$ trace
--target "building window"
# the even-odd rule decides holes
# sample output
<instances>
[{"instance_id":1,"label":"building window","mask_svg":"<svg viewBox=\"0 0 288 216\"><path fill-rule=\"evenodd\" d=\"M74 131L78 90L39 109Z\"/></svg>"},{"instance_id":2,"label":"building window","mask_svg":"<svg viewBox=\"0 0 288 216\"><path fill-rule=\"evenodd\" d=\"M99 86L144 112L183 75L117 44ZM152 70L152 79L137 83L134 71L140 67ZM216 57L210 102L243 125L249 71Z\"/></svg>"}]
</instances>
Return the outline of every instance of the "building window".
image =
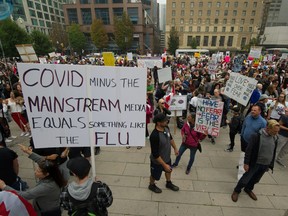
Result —
<instances>
[{"instance_id":1,"label":"building window","mask_svg":"<svg viewBox=\"0 0 288 216\"><path fill-rule=\"evenodd\" d=\"M241 22L239 22L243 25L245 23L245 19L241 19Z\"/></svg>"},{"instance_id":2,"label":"building window","mask_svg":"<svg viewBox=\"0 0 288 216\"><path fill-rule=\"evenodd\" d=\"M31 19L32 23L32 25L38 26L38 22L37 19Z\"/></svg>"},{"instance_id":3,"label":"building window","mask_svg":"<svg viewBox=\"0 0 288 216\"><path fill-rule=\"evenodd\" d=\"M198 46L200 46L200 42L201 36L196 36L197 47Z\"/></svg>"},{"instance_id":4,"label":"building window","mask_svg":"<svg viewBox=\"0 0 288 216\"><path fill-rule=\"evenodd\" d=\"M197 23L199 24L203 23L202 22L201 18L198 18Z\"/></svg>"},{"instance_id":5,"label":"building window","mask_svg":"<svg viewBox=\"0 0 288 216\"><path fill-rule=\"evenodd\" d=\"M184 19L182 17L180 20L180 24L184 24Z\"/></svg>"},{"instance_id":6,"label":"building window","mask_svg":"<svg viewBox=\"0 0 288 216\"><path fill-rule=\"evenodd\" d=\"M218 24L218 19L217 17L214 21L214 24Z\"/></svg>"},{"instance_id":7,"label":"building window","mask_svg":"<svg viewBox=\"0 0 288 216\"><path fill-rule=\"evenodd\" d=\"M37 10L41 10L41 5L39 3L35 3L35 6Z\"/></svg>"},{"instance_id":8,"label":"building window","mask_svg":"<svg viewBox=\"0 0 288 216\"><path fill-rule=\"evenodd\" d=\"M244 7L248 8L246 7L248 7L248 2L244 2Z\"/></svg>"},{"instance_id":9,"label":"building window","mask_svg":"<svg viewBox=\"0 0 288 216\"><path fill-rule=\"evenodd\" d=\"M216 7L219 7L217 8L221 7L221 2L217 2L216 5Z\"/></svg>"},{"instance_id":10,"label":"building window","mask_svg":"<svg viewBox=\"0 0 288 216\"><path fill-rule=\"evenodd\" d=\"M92 17L90 8L82 8L81 11L83 25L88 25L92 24Z\"/></svg>"},{"instance_id":11,"label":"building window","mask_svg":"<svg viewBox=\"0 0 288 216\"><path fill-rule=\"evenodd\" d=\"M217 32L217 27L214 27L214 30L212 31Z\"/></svg>"},{"instance_id":12,"label":"building window","mask_svg":"<svg viewBox=\"0 0 288 216\"><path fill-rule=\"evenodd\" d=\"M181 25L180 30L181 33L182 31L183 33L184 29Z\"/></svg>"},{"instance_id":13,"label":"building window","mask_svg":"<svg viewBox=\"0 0 288 216\"><path fill-rule=\"evenodd\" d=\"M189 32L192 32L192 26L189 26Z\"/></svg>"},{"instance_id":14,"label":"building window","mask_svg":"<svg viewBox=\"0 0 288 216\"><path fill-rule=\"evenodd\" d=\"M243 10L242 12L242 16L246 16L246 10Z\"/></svg>"},{"instance_id":15,"label":"building window","mask_svg":"<svg viewBox=\"0 0 288 216\"><path fill-rule=\"evenodd\" d=\"M232 19L231 22L231 24L235 24L236 20L234 19Z\"/></svg>"},{"instance_id":16,"label":"building window","mask_svg":"<svg viewBox=\"0 0 288 216\"><path fill-rule=\"evenodd\" d=\"M210 19L208 17L205 22L207 25L210 25Z\"/></svg>"},{"instance_id":17,"label":"building window","mask_svg":"<svg viewBox=\"0 0 288 216\"><path fill-rule=\"evenodd\" d=\"M229 7L229 2L226 2L225 5L225 7Z\"/></svg>"},{"instance_id":18,"label":"building window","mask_svg":"<svg viewBox=\"0 0 288 216\"><path fill-rule=\"evenodd\" d=\"M191 36L187 36L187 46L191 46L192 40L193 37Z\"/></svg>"},{"instance_id":19,"label":"building window","mask_svg":"<svg viewBox=\"0 0 288 216\"><path fill-rule=\"evenodd\" d=\"M221 11L217 10L216 9L215 16L219 16L220 12Z\"/></svg>"},{"instance_id":20,"label":"building window","mask_svg":"<svg viewBox=\"0 0 288 216\"><path fill-rule=\"evenodd\" d=\"M216 46L217 40L217 36L212 36L211 46Z\"/></svg>"},{"instance_id":21,"label":"building window","mask_svg":"<svg viewBox=\"0 0 288 216\"><path fill-rule=\"evenodd\" d=\"M222 32L226 32L226 27L222 27Z\"/></svg>"},{"instance_id":22,"label":"building window","mask_svg":"<svg viewBox=\"0 0 288 216\"><path fill-rule=\"evenodd\" d=\"M197 32L201 32L201 27L199 26L197 26Z\"/></svg>"},{"instance_id":23,"label":"building window","mask_svg":"<svg viewBox=\"0 0 288 216\"><path fill-rule=\"evenodd\" d=\"M47 21L46 22L46 27L51 27L51 23Z\"/></svg>"},{"instance_id":24,"label":"building window","mask_svg":"<svg viewBox=\"0 0 288 216\"><path fill-rule=\"evenodd\" d=\"M134 8L128 8L127 11L131 21L133 24L138 24L138 18L139 20L138 13L138 8L136 7L132 7Z\"/></svg>"},{"instance_id":25,"label":"building window","mask_svg":"<svg viewBox=\"0 0 288 216\"><path fill-rule=\"evenodd\" d=\"M194 10L190 10L190 16L194 16Z\"/></svg>"},{"instance_id":26,"label":"building window","mask_svg":"<svg viewBox=\"0 0 288 216\"><path fill-rule=\"evenodd\" d=\"M203 7L203 2L199 2L199 6L200 8Z\"/></svg>"},{"instance_id":27,"label":"building window","mask_svg":"<svg viewBox=\"0 0 288 216\"><path fill-rule=\"evenodd\" d=\"M254 19L250 19L250 24L254 24Z\"/></svg>"},{"instance_id":28,"label":"building window","mask_svg":"<svg viewBox=\"0 0 288 216\"><path fill-rule=\"evenodd\" d=\"M181 16L184 16L185 14L185 10L181 10Z\"/></svg>"},{"instance_id":29,"label":"building window","mask_svg":"<svg viewBox=\"0 0 288 216\"><path fill-rule=\"evenodd\" d=\"M50 20L49 14L44 13L44 16L46 20Z\"/></svg>"},{"instance_id":30,"label":"building window","mask_svg":"<svg viewBox=\"0 0 288 216\"><path fill-rule=\"evenodd\" d=\"M108 0L94 0L94 3L97 4L107 4L108 2Z\"/></svg>"},{"instance_id":31,"label":"building window","mask_svg":"<svg viewBox=\"0 0 288 216\"><path fill-rule=\"evenodd\" d=\"M252 32L252 27L249 27L249 32Z\"/></svg>"},{"instance_id":32,"label":"building window","mask_svg":"<svg viewBox=\"0 0 288 216\"><path fill-rule=\"evenodd\" d=\"M204 36L203 46L208 46L209 36Z\"/></svg>"},{"instance_id":33,"label":"building window","mask_svg":"<svg viewBox=\"0 0 288 216\"><path fill-rule=\"evenodd\" d=\"M175 18L172 18L171 23L174 24L175 24Z\"/></svg>"},{"instance_id":34,"label":"building window","mask_svg":"<svg viewBox=\"0 0 288 216\"><path fill-rule=\"evenodd\" d=\"M176 8L176 2L172 2L172 8Z\"/></svg>"},{"instance_id":35,"label":"building window","mask_svg":"<svg viewBox=\"0 0 288 216\"><path fill-rule=\"evenodd\" d=\"M69 22L69 24L74 23L78 23L77 10L78 9L67 9L67 13ZM46 25L48 28L47 24L46 22Z\"/></svg>"},{"instance_id":36,"label":"building window","mask_svg":"<svg viewBox=\"0 0 288 216\"><path fill-rule=\"evenodd\" d=\"M227 19L223 19L223 24L227 24Z\"/></svg>"},{"instance_id":37,"label":"building window","mask_svg":"<svg viewBox=\"0 0 288 216\"><path fill-rule=\"evenodd\" d=\"M176 16L176 11L174 10L172 10L172 16Z\"/></svg>"},{"instance_id":38,"label":"building window","mask_svg":"<svg viewBox=\"0 0 288 216\"><path fill-rule=\"evenodd\" d=\"M208 6L207 4L208 8L210 8L212 7L212 2L208 2Z\"/></svg>"},{"instance_id":39,"label":"building window","mask_svg":"<svg viewBox=\"0 0 288 216\"><path fill-rule=\"evenodd\" d=\"M209 26L206 26L205 28L205 32L209 32Z\"/></svg>"},{"instance_id":40,"label":"building window","mask_svg":"<svg viewBox=\"0 0 288 216\"><path fill-rule=\"evenodd\" d=\"M243 27L240 27L239 30L241 32L243 32Z\"/></svg>"},{"instance_id":41,"label":"building window","mask_svg":"<svg viewBox=\"0 0 288 216\"><path fill-rule=\"evenodd\" d=\"M45 22L43 20L39 20L39 22L40 26L45 27Z\"/></svg>"},{"instance_id":42,"label":"building window","mask_svg":"<svg viewBox=\"0 0 288 216\"><path fill-rule=\"evenodd\" d=\"M254 9L251 13L251 16L255 16L256 15L256 11Z\"/></svg>"},{"instance_id":43,"label":"building window","mask_svg":"<svg viewBox=\"0 0 288 216\"><path fill-rule=\"evenodd\" d=\"M189 20L189 24L193 24L193 19L191 17Z\"/></svg>"},{"instance_id":44,"label":"building window","mask_svg":"<svg viewBox=\"0 0 288 216\"><path fill-rule=\"evenodd\" d=\"M233 16L237 16L237 10L233 10Z\"/></svg>"},{"instance_id":45,"label":"building window","mask_svg":"<svg viewBox=\"0 0 288 216\"><path fill-rule=\"evenodd\" d=\"M228 39L227 46L232 46L233 44L233 36L229 36Z\"/></svg>"},{"instance_id":46,"label":"building window","mask_svg":"<svg viewBox=\"0 0 288 216\"><path fill-rule=\"evenodd\" d=\"M43 13L41 12L37 12L38 19L39 18L43 18Z\"/></svg>"},{"instance_id":47,"label":"building window","mask_svg":"<svg viewBox=\"0 0 288 216\"><path fill-rule=\"evenodd\" d=\"M123 0L113 0L113 3L123 3Z\"/></svg>"},{"instance_id":48,"label":"building window","mask_svg":"<svg viewBox=\"0 0 288 216\"><path fill-rule=\"evenodd\" d=\"M185 8L185 2L181 2L181 8Z\"/></svg>"},{"instance_id":49,"label":"building window","mask_svg":"<svg viewBox=\"0 0 288 216\"><path fill-rule=\"evenodd\" d=\"M202 10L199 10L198 12L198 16L202 16Z\"/></svg>"},{"instance_id":50,"label":"building window","mask_svg":"<svg viewBox=\"0 0 288 216\"><path fill-rule=\"evenodd\" d=\"M238 6L238 2L236 2L238 1L234 2L234 7L237 8Z\"/></svg>"},{"instance_id":51,"label":"building window","mask_svg":"<svg viewBox=\"0 0 288 216\"><path fill-rule=\"evenodd\" d=\"M34 8L34 5L32 1L30 0L28 0L27 3L28 7Z\"/></svg>"},{"instance_id":52,"label":"building window","mask_svg":"<svg viewBox=\"0 0 288 216\"><path fill-rule=\"evenodd\" d=\"M241 40L241 47L244 47L246 44L246 37L243 37Z\"/></svg>"},{"instance_id":53,"label":"building window","mask_svg":"<svg viewBox=\"0 0 288 216\"><path fill-rule=\"evenodd\" d=\"M224 10L224 16L228 16L228 10Z\"/></svg>"},{"instance_id":54,"label":"building window","mask_svg":"<svg viewBox=\"0 0 288 216\"><path fill-rule=\"evenodd\" d=\"M91 0L80 0L80 4L90 4L91 2Z\"/></svg>"},{"instance_id":55,"label":"building window","mask_svg":"<svg viewBox=\"0 0 288 216\"><path fill-rule=\"evenodd\" d=\"M107 8L95 8L95 11L97 19L101 19L104 25L109 25L110 23L109 13L109 9Z\"/></svg>"},{"instance_id":56,"label":"building window","mask_svg":"<svg viewBox=\"0 0 288 216\"><path fill-rule=\"evenodd\" d=\"M207 16L210 16L211 14L211 10L207 10Z\"/></svg>"},{"instance_id":57,"label":"building window","mask_svg":"<svg viewBox=\"0 0 288 216\"><path fill-rule=\"evenodd\" d=\"M190 4L190 8L194 8L194 2L191 2Z\"/></svg>"},{"instance_id":58,"label":"building window","mask_svg":"<svg viewBox=\"0 0 288 216\"><path fill-rule=\"evenodd\" d=\"M253 2L253 8L257 8L257 2Z\"/></svg>"},{"instance_id":59,"label":"building window","mask_svg":"<svg viewBox=\"0 0 288 216\"><path fill-rule=\"evenodd\" d=\"M231 32L234 32L234 27L231 27Z\"/></svg>"},{"instance_id":60,"label":"building window","mask_svg":"<svg viewBox=\"0 0 288 216\"><path fill-rule=\"evenodd\" d=\"M225 36L220 36L219 46L224 46L225 40Z\"/></svg>"}]
</instances>

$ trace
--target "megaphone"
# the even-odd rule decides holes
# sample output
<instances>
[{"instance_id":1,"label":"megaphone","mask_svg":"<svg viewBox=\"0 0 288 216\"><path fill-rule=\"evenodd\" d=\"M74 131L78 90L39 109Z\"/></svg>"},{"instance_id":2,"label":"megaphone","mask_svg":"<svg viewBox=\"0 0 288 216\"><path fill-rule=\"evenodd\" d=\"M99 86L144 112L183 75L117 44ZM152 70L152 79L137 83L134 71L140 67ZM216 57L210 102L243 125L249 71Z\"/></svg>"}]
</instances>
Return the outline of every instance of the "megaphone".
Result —
<instances>
[{"instance_id":1,"label":"megaphone","mask_svg":"<svg viewBox=\"0 0 288 216\"><path fill-rule=\"evenodd\" d=\"M13 4L12 0L0 0L0 20L3 20L9 17L11 14L13 10Z\"/></svg>"}]
</instances>

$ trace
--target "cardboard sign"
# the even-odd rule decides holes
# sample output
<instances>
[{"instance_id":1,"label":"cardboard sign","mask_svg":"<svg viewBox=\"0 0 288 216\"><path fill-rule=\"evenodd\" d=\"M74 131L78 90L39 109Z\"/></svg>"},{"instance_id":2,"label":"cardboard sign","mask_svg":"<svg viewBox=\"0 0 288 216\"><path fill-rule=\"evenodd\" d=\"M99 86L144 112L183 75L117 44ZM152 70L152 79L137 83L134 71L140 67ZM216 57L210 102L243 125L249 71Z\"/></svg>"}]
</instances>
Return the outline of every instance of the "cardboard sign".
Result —
<instances>
[{"instance_id":1,"label":"cardboard sign","mask_svg":"<svg viewBox=\"0 0 288 216\"><path fill-rule=\"evenodd\" d=\"M36 54L32 44L22 44L18 45L15 45L18 52L21 57L22 61L25 62L38 62L38 58Z\"/></svg>"},{"instance_id":2,"label":"cardboard sign","mask_svg":"<svg viewBox=\"0 0 288 216\"><path fill-rule=\"evenodd\" d=\"M248 56L254 58L260 58L262 49L262 47L251 47L250 51Z\"/></svg>"},{"instance_id":3,"label":"cardboard sign","mask_svg":"<svg viewBox=\"0 0 288 216\"><path fill-rule=\"evenodd\" d=\"M158 73L159 84L160 83L161 83L172 80L172 77L171 68L169 67L165 68L164 68L157 71Z\"/></svg>"},{"instance_id":4,"label":"cardboard sign","mask_svg":"<svg viewBox=\"0 0 288 216\"><path fill-rule=\"evenodd\" d=\"M96 146L143 146L145 142L146 108L146 69L138 68L82 65L18 64L18 68L31 130L36 148L59 147L71 147L90 146L91 143Z\"/></svg>"},{"instance_id":5,"label":"cardboard sign","mask_svg":"<svg viewBox=\"0 0 288 216\"><path fill-rule=\"evenodd\" d=\"M196 117L195 123L195 127L194 129L199 132L204 133L207 129L209 134L216 137L219 136L220 128L224 103L220 101L207 99L198 98L197 100Z\"/></svg>"},{"instance_id":6,"label":"cardboard sign","mask_svg":"<svg viewBox=\"0 0 288 216\"><path fill-rule=\"evenodd\" d=\"M161 68L163 67L162 59L137 59L137 61L138 67L143 68L154 68L154 66L158 66L156 67Z\"/></svg>"},{"instance_id":7,"label":"cardboard sign","mask_svg":"<svg viewBox=\"0 0 288 216\"><path fill-rule=\"evenodd\" d=\"M224 89L224 94L232 99L245 106L246 106L249 101L250 98L252 93L255 88L258 81L253 78L241 75L242 74L232 72L231 74L230 72L230 77L226 84L225 91Z\"/></svg>"},{"instance_id":8,"label":"cardboard sign","mask_svg":"<svg viewBox=\"0 0 288 216\"><path fill-rule=\"evenodd\" d=\"M115 66L115 58L113 53L111 52L104 52L102 53L103 57L105 66Z\"/></svg>"},{"instance_id":9,"label":"cardboard sign","mask_svg":"<svg viewBox=\"0 0 288 216\"><path fill-rule=\"evenodd\" d=\"M187 95L174 95L171 100L170 107L169 105L169 110L173 111L178 110L186 110L187 108Z\"/></svg>"}]
</instances>

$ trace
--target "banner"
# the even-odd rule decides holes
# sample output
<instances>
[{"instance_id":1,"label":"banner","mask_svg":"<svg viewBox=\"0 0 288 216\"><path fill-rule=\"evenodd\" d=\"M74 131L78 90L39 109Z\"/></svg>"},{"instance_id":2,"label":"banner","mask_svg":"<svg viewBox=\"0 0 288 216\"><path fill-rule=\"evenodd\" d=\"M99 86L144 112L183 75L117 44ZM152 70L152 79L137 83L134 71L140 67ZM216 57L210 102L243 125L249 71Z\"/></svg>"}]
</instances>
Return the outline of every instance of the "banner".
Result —
<instances>
[{"instance_id":1,"label":"banner","mask_svg":"<svg viewBox=\"0 0 288 216\"><path fill-rule=\"evenodd\" d=\"M170 107L169 105L169 110L173 111L178 110L186 110L187 108L187 95L174 95L171 100Z\"/></svg>"},{"instance_id":2,"label":"banner","mask_svg":"<svg viewBox=\"0 0 288 216\"><path fill-rule=\"evenodd\" d=\"M246 106L249 101L250 98L253 91L256 87L256 85L258 81L253 78L248 77L240 74L238 73L232 73L234 72L230 73L230 77L226 84L225 91L224 89L224 94L232 99L245 106Z\"/></svg>"},{"instance_id":3,"label":"banner","mask_svg":"<svg viewBox=\"0 0 288 216\"><path fill-rule=\"evenodd\" d=\"M26 108L33 137L36 148L59 147L69 147L90 146L90 141L96 146L143 146L145 142L146 108L146 69L139 68L80 65L18 64L19 74L23 91Z\"/></svg>"},{"instance_id":4,"label":"banner","mask_svg":"<svg viewBox=\"0 0 288 216\"><path fill-rule=\"evenodd\" d=\"M172 74L171 69L169 66L168 68L164 68L157 71L158 75L159 83L161 83L172 80Z\"/></svg>"},{"instance_id":5,"label":"banner","mask_svg":"<svg viewBox=\"0 0 288 216\"><path fill-rule=\"evenodd\" d=\"M208 134L213 136L215 137L219 136L221 120L222 118L223 107L224 103L220 101L216 100L198 98L197 100L196 117L195 123L195 127L194 129L199 132L203 133L207 130L208 130Z\"/></svg>"},{"instance_id":6,"label":"banner","mask_svg":"<svg viewBox=\"0 0 288 216\"><path fill-rule=\"evenodd\" d=\"M162 59L137 59L137 61L138 67L143 68L154 68L154 66L158 66L156 67L161 68L163 67Z\"/></svg>"},{"instance_id":7,"label":"banner","mask_svg":"<svg viewBox=\"0 0 288 216\"><path fill-rule=\"evenodd\" d=\"M260 58L262 49L262 47L251 47L250 51L248 56L254 58Z\"/></svg>"}]
</instances>

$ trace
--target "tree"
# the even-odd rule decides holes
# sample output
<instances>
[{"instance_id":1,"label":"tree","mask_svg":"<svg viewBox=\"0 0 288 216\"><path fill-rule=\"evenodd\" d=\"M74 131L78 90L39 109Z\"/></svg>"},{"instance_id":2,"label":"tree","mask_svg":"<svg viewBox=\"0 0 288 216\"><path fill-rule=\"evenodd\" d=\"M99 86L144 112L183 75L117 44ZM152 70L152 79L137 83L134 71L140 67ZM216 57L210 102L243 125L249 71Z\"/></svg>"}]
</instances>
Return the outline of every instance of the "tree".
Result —
<instances>
[{"instance_id":1,"label":"tree","mask_svg":"<svg viewBox=\"0 0 288 216\"><path fill-rule=\"evenodd\" d=\"M69 43L68 41L68 37L67 33L63 27L60 23L53 22L51 27L50 38L52 42L53 47L55 47L58 52L63 51L64 51L65 48L68 47Z\"/></svg>"},{"instance_id":2,"label":"tree","mask_svg":"<svg viewBox=\"0 0 288 216\"><path fill-rule=\"evenodd\" d=\"M109 39L106 31L102 21L101 19L95 19L92 24L91 27L91 38L96 47L101 51L105 48L107 48Z\"/></svg>"},{"instance_id":3,"label":"tree","mask_svg":"<svg viewBox=\"0 0 288 216\"><path fill-rule=\"evenodd\" d=\"M128 15L124 12L122 15L122 17L115 17L114 20L114 27L115 41L118 46L122 51L126 52L131 46L132 45L134 28L132 23Z\"/></svg>"},{"instance_id":4,"label":"tree","mask_svg":"<svg viewBox=\"0 0 288 216\"><path fill-rule=\"evenodd\" d=\"M189 42L189 46L193 49L197 49L197 44L198 46L197 41L195 37L192 37L191 41Z\"/></svg>"},{"instance_id":5,"label":"tree","mask_svg":"<svg viewBox=\"0 0 288 216\"><path fill-rule=\"evenodd\" d=\"M170 32L170 36L168 38L168 51L171 52L169 53L174 55L176 50L177 49L179 48L179 39L178 32L175 28L171 28L173 29Z\"/></svg>"},{"instance_id":6,"label":"tree","mask_svg":"<svg viewBox=\"0 0 288 216\"><path fill-rule=\"evenodd\" d=\"M46 55L50 52L52 52L53 51L52 44L49 38L46 34L41 32L37 30L33 30L30 35L32 40L34 49L37 55L41 56Z\"/></svg>"},{"instance_id":7,"label":"tree","mask_svg":"<svg viewBox=\"0 0 288 216\"><path fill-rule=\"evenodd\" d=\"M86 45L86 39L85 35L81 32L80 25L73 23L68 29L68 35L70 43L71 48L79 54L81 54L83 49L85 49Z\"/></svg>"},{"instance_id":8,"label":"tree","mask_svg":"<svg viewBox=\"0 0 288 216\"><path fill-rule=\"evenodd\" d=\"M0 37L5 55L7 57L14 57L19 56L19 54L15 46L15 45L20 44L27 44L31 43L31 39L28 33L23 29L18 26L15 22L10 19L5 19L7 20L0 21Z\"/></svg>"},{"instance_id":9,"label":"tree","mask_svg":"<svg viewBox=\"0 0 288 216\"><path fill-rule=\"evenodd\" d=\"M250 51L252 45L253 46L258 46L260 43L260 38L258 37L256 38L251 38L251 39L249 43L249 44L243 46L242 49L242 50L249 51Z\"/></svg>"}]
</instances>

